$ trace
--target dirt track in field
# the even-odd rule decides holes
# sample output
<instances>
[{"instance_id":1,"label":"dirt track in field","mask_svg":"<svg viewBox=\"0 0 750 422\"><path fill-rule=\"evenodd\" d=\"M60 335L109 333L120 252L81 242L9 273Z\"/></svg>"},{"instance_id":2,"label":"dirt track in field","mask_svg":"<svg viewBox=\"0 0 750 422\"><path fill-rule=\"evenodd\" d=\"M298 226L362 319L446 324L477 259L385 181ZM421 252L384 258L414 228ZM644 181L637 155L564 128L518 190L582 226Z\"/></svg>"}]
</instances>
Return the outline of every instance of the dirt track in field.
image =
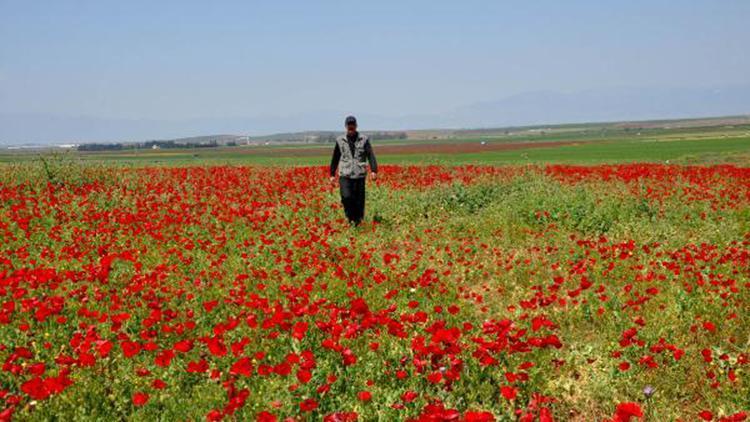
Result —
<instances>
[{"instance_id":1,"label":"dirt track in field","mask_svg":"<svg viewBox=\"0 0 750 422\"><path fill-rule=\"evenodd\" d=\"M377 141L373 143L376 154L381 155L422 154L453 154L476 153L495 151L506 151L539 148L555 147L575 144L581 142L533 142L511 143L487 143L483 145L479 141L475 142L447 143L433 143L398 145L377 145ZM329 148L319 147L274 148L254 149L247 152L249 154L264 156L298 157L309 156L322 156L331 154L333 146Z\"/></svg>"}]
</instances>

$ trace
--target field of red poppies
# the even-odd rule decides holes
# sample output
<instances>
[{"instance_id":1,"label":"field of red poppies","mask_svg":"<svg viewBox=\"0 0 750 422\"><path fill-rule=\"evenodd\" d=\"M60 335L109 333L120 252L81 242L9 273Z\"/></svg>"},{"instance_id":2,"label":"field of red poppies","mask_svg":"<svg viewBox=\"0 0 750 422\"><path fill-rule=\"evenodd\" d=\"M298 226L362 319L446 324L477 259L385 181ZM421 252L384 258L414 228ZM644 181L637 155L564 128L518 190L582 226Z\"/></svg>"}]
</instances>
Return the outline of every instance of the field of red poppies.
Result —
<instances>
[{"instance_id":1,"label":"field of red poppies","mask_svg":"<svg viewBox=\"0 0 750 422\"><path fill-rule=\"evenodd\" d=\"M699 167L636 164L589 167L382 166L381 180L368 186L368 223L353 229L345 223L335 188L328 185L324 167L242 167L130 168L85 165L51 169L30 165L4 167L0 186L0 420L322 420L519 421L672 420L743 421L750 402L750 169L729 166Z\"/></svg>"}]
</instances>

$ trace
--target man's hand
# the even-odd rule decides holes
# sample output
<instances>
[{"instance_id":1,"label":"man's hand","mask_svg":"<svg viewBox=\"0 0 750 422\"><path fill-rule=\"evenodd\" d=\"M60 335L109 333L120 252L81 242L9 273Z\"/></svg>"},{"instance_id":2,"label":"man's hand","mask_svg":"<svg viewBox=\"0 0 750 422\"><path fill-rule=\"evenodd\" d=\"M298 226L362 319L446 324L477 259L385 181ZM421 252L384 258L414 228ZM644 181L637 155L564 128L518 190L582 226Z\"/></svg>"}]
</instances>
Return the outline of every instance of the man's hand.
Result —
<instances>
[{"instance_id":1,"label":"man's hand","mask_svg":"<svg viewBox=\"0 0 750 422\"><path fill-rule=\"evenodd\" d=\"M330 176L329 180L331 184L331 185L335 185L335 176Z\"/></svg>"},{"instance_id":2,"label":"man's hand","mask_svg":"<svg viewBox=\"0 0 750 422\"><path fill-rule=\"evenodd\" d=\"M371 172L370 174L373 181L377 179L377 173L375 172Z\"/></svg>"}]
</instances>

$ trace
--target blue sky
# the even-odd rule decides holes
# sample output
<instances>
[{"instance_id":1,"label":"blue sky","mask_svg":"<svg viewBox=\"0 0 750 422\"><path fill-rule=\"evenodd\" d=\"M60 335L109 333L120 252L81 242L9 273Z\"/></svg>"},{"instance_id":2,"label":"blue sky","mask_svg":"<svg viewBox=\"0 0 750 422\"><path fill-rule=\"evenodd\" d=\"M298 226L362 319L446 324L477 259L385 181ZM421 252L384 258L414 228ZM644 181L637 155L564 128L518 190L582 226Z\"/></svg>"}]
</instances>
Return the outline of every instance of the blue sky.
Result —
<instances>
[{"instance_id":1,"label":"blue sky","mask_svg":"<svg viewBox=\"0 0 750 422\"><path fill-rule=\"evenodd\" d=\"M741 0L647 1L333 1L22 1L0 0L0 113L32 113L124 119L205 119L250 116L281 116L318 111L372 113L392 116L448 112L457 107L534 91L570 92L624 86L699 87L750 84L750 2Z\"/></svg>"}]
</instances>

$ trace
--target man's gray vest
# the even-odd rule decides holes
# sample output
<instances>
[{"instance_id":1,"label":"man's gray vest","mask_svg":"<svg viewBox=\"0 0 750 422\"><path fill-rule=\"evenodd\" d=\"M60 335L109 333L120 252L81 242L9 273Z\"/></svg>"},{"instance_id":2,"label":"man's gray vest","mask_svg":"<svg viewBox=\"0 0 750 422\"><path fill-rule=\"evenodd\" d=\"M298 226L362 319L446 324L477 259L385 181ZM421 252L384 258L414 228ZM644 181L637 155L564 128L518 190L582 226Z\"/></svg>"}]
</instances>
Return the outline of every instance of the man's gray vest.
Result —
<instances>
[{"instance_id":1,"label":"man's gray vest","mask_svg":"<svg viewBox=\"0 0 750 422\"><path fill-rule=\"evenodd\" d=\"M339 176L350 178L362 178L366 176L367 168L367 159L365 151L365 145L368 141L368 137L360 134L354 145L354 154L353 156L346 137L347 136L343 135L338 137L336 141L338 145L341 155L339 165Z\"/></svg>"}]
</instances>

